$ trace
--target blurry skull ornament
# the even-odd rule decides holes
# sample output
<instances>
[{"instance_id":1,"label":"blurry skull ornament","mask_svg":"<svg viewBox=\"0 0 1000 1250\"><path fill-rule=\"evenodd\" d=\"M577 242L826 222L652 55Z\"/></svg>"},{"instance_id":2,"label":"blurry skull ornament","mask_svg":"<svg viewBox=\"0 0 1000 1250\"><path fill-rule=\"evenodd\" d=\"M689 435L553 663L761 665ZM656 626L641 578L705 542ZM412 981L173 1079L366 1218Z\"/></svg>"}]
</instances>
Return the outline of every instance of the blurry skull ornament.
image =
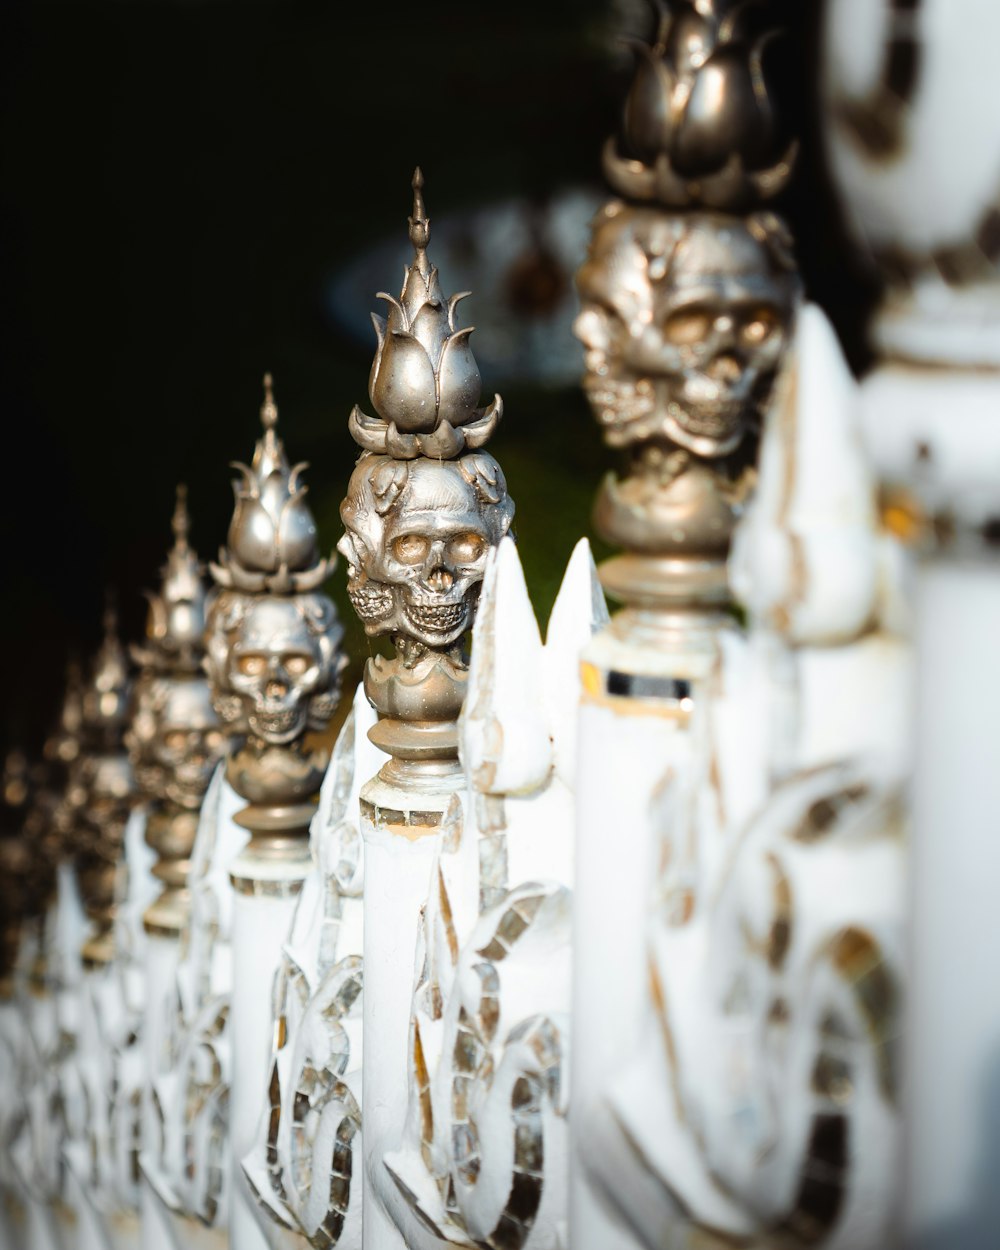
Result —
<instances>
[{"instance_id":1,"label":"blurry skull ornament","mask_svg":"<svg viewBox=\"0 0 1000 1250\"><path fill-rule=\"evenodd\" d=\"M582 307L574 329L586 349L585 390L610 446L622 446L661 437L699 456L714 458L730 454L741 443L769 392L785 344L798 287L788 233L778 217L762 211L745 220L716 213L668 214L654 208L629 208L619 200L604 206L595 223L589 254L577 277Z\"/></svg>"},{"instance_id":2,"label":"blurry skull ornament","mask_svg":"<svg viewBox=\"0 0 1000 1250\"><path fill-rule=\"evenodd\" d=\"M137 783L148 798L172 801L190 811L200 808L213 771L224 751L224 737L217 713L214 709L207 680L199 677L148 677L139 683L135 713L126 739Z\"/></svg>"},{"instance_id":3,"label":"blurry skull ornament","mask_svg":"<svg viewBox=\"0 0 1000 1250\"><path fill-rule=\"evenodd\" d=\"M192 811L200 808L216 765L223 754L225 741L217 715L213 707L208 683L203 679L166 682L162 700L156 710L157 733L153 743L153 755L163 778L161 796Z\"/></svg>"},{"instance_id":4,"label":"blurry skull ornament","mask_svg":"<svg viewBox=\"0 0 1000 1250\"><path fill-rule=\"evenodd\" d=\"M341 630L330 601L320 594L258 597L223 591L211 606L207 639L209 672L216 709L233 734L246 733L270 745L287 745L311 728L324 729L336 702L340 664L336 659Z\"/></svg>"},{"instance_id":5,"label":"blurry skull ornament","mask_svg":"<svg viewBox=\"0 0 1000 1250\"><path fill-rule=\"evenodd\" d=\"M338 547L348 560L348 593L368 635L397 635L433 648L445 648L459 640L471 624L489 552L498 545L510 527L514 509L499 464L487 453L473 453L453 462L423 458L401 462L382 455L363 454L351 478L341 514L347 530Z\"/></svg>"}]
</instances>

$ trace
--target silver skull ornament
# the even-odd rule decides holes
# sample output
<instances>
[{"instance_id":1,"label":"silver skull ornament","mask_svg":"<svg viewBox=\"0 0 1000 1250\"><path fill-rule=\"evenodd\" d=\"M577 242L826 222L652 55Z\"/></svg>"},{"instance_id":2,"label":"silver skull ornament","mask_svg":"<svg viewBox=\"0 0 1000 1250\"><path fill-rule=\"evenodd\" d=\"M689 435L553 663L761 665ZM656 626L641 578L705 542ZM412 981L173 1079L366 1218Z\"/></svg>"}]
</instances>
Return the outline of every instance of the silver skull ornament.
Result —
<instances>
[{"instance_id":1,"label":"silver skull ornament","mask_svg":"<svg viewBox=\"0 0 1000 1250\"><path fill-rule=\"evenodd\" d=\"M287 745L311 728L324 729L335 704L340 666L337 662L337 646L342 632L329 599L318 594L252 596L224 591L211 606L207 638L207 663L216 708L232 734L246 733L270 745Z\"/></svg>"},{"instance_id":2,"label":"silver skull ornament","mask_svg":"<svg viewBox=\"0 0 1000 1250\"><path fill-rule=\"evenodd\" d=\"M574 330L586 348L586 392L609 445L621 447L659 437L701 457L715 458L730 454L739 446L769 393L788 333L798 288L788 234L780 219L770 213L756 213L746 220L717 213L668 214L654 208L632 208L614 201L602 210L594 229L589 255L577 278L582 305Z\"/></svg>"},{"instance_id":3,"label":"silver skull ornament","mask_svg":"<svg viewBox=\"0 0 1000 1250\"><path fill-rule=\"evenodd\" d=\"M206 679L167 680L155 711L157 730L152 746L152 755L160 774L160 796L190 810L197 810L201 806L215 767L224 752L225 738L212 702Z\"/></svg>"},{"instance_id":4,"label":"silver skull ornament","mask_svg":"<svg viewBox=\"0 0 1000 1250\"><path fill-rule=\"evenodd\" d=\"M498 545L510 527L514 509L500 467L490 454L479 452L450 462L423 458L400 462L383 455L363 454L354 472L340 513L347 530L338 547L348 560L348 593L367 634L404 637L431 648L446 648L459 640L470 626L490 550Z\"/></svg>"},{"instance_id":5,"label":"silver skull ornament","mask_svg":"<svg viewBox=\"0 0 1000 1250\"><path fill-rule=\"evenodd\" d=\"M137 683L135 708L126 741L138 787L150 798L171 801L191 810L197 810L202 802L213 771L224 751L225 739L206 678L191 676L176 677L148 675Z\"/></svg>"}]
</instances>

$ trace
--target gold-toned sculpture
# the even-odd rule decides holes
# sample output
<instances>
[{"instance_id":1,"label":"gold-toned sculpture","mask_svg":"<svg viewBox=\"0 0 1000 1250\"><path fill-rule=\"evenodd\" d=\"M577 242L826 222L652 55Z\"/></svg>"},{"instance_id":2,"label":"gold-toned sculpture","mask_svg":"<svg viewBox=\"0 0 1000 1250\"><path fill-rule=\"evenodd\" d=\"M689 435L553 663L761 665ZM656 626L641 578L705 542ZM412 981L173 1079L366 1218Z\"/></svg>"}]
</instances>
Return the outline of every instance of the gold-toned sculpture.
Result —
<instances>
[{"instance_id":1,"label":"gold-toned sculpture","mask_svg":"<svg viewBox=\"0 0 1000 1250\"><path fill-rule=\"evenodd\" d=\"M183 1130L188 1142L201 1141L204 1166L194 1169L202 1218L224 1217L225 1174L232 1173L229 1235L236 1244L262 1245L251 1196L240 1165L253 1145L268 1059L270 1019L258 1009L261 984L270 986L282 960L281 946L311 864L309 829L330 756L328 745L313 735L326 729L337 703L343 659L339 647L343 632L332 601L319 590L334 565L319 554L315 523L307 505L302 464L291 467L276 429L278 414L267 374L261 418L264 429L250 466L242 465L228 542L212 572L217 586L210 603L206 633L207 665L215 706L227 728L226 781L248 805L233 815L236 823L251 832L248 844L226 867L234 892L232 991L228 1001L196 1021L188 1042L202 1039L189 1053ZM214 1063L208 1081L195 1070L203 1054L227 1052L231 1036L237 1048L228 1091L222 1062ZM227 1128L230 1169L216 1163L225 1150Z\"/></svg>"},{"instance_id":2,"label":"gold-toned sculpture","mask_svg":"<svg viewBox=\"0 0 1000 1250\"><path fill-rule=\"evenodd\" d=\"M148 803L145 840L159 855L152 874L162 883L162 892L147 911L144 922L147 931L176 938L184 925L189 903L187 881L198 814L214 768L223 753L224 736L212 703L208 682L202 672L205 594L199 562L188 542L189 524L185 489L179 486L172 524L175 542L163 571L160 593L150 594L145 646L133 647L133 657L143 667L137 683L136 709L126 737L136 780Z\"/></svg>"},{"instance_id":3,"label":"gold-toned sculpture","mask_svg":"<svg viewBox=\"0 0 1000 1250\"><path fill-rule=\"evenodd\" d=\"M623 471L605 478L594 511L595 528L622 552L599 570L604 590L626 605L582 653L585 697L580 710L571 1127L576 1144L570 1233L574 1250L632 1250L639 1245L714 1243L708 1224L659 1202L651 1164L637 1165L613 1099L621 1072L632 1073L638 1037L657 1028L657 987L649 982L661 845L653 814L667 803L669 830L699 866L713 849L694 834L684 843L683 801L668 802L703 764L698 727L717 697L718 675L730 652L742 650L727 567L733 533L755 483L758 431L791 331L800 290L788 229L766 203L787 183L796 146L780 134L763 54L775 31L768 7L731 0L678 0L661 6L653 41L641 46L620 134L605 146L603 170L620 195L599 211L578 283L582 306L575 329L585 348L585 390L608 445L626 453ZM677 1086L664 1081L645 1097L633 1089L630 1110L675 1105ZM696 994L697 966L689 943L675 959L676 974ZM671 1135L673 1118L655 1112L650 1132L657 1143ZM619 832L613 851L607 850L610 826Z\"/></svg>"},{"instance_id":4,"label":"gold-toned sculpture","mask_svg":"<svg viewBox=\"0 0 1000 1250\"><path fill-rule=\"evenodd\" d=\"M585 390L609 445L629 453L625 474L606 478L595 506L595 525L602 537L629 553L606 564L601 577L608 591L632 606L716 604L728 602L725 562L733 527L753 481L754 435L779 362L799 288L788 230L776 214L758 207L746 217L734 214L775 192L787 178L791 148L765 177L749 172L752 155L762 159L774 142L774 123L759 60L767 32L754 41L740 32L745 6L714 2L676 5L662 15L653 47L643 45L620 140L609 142L605 166L611 184L632 198L656 204L609 201L595 220L589 254L577 277L583 307L575 328L586 349Z\"/></svg>"},{"instance_id":5,"label":"gold-toned sculpture","mask_svg":"<svg viewBox=\"0 0 1000 1250\"><path fill-rule=\"evenodd\" d=\"M509 530L514 510L500 465L482 448L503 412L498 395L486 409L479 409L480 376L469 343L471 328L455 330L455 308L461 294L446 300L426 252L431 232L422 197L423 178L418 168L413 177L414 203L408 226L415 253L398 302L383 294L392 306L387 322L375 317L378 345L369 392L379 418L369 418L355 408L349 421L352 434L363 449L340 511L347 530L338 547L348 561L348 593L369 637L389 635L397 652L391 660L376 655L367 663L364 689L381 716L371 740L394 757L382 770L383 779L407 782L420 773L457 770L457 717L464 699L468 667L462 640L471 627L488 556Z\"/></svg>"},{"instance_id":6,"label":"gold-toned sculpture","mask_svg":"<svg viewBox=\"0 0 1000 1250\"><path fill-rule=\"evenodd\" d=\"M273 400L271 377L267 374L261 418L264 427L251 466L239 465L243 480L235 485L236 505L226 547L211 569L218 588L211 600L206 631L207 665L215 706L231 738L226 779L249 804L236 818L263 847L289 837L301 839L303 849L329 754L306 741L309 730L325 730L336 704L343 661L338 648L343 632L330 599L317 591L334 565L319 555L315 524L305 501L306 487L300 482L304 464L290 468L283 445L275 430L278 412Z\"/></svg>"}]
</instances>

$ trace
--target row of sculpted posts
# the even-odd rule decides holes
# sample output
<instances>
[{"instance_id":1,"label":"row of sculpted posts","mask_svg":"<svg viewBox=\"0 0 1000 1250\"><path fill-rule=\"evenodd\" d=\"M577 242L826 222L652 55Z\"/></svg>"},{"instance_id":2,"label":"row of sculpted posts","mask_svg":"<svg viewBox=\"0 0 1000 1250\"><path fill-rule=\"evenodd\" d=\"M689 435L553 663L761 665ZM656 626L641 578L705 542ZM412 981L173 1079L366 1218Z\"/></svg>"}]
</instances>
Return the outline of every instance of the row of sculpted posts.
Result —
<instances>
[{"instance_id":1,"label":"row of sculpted posts","mask_svg":"<svg viewBox=\"0 0 1000 1250\"><path fill-rule=\"evenodd\" d=\"M790 180L798 147L777 115L767 72L775 19L767 5L677 0L659 9L602 166L615 195L598 212L578 281L586 395L620 466L598 488L594 529L620 553L596 570L585 538L573 551L542 641L513 534L514 502L488 443L504 412L499 395L484 405L470 334L433 263L421 171L412 177L411 265L376 323L369 412L355 406L348 423L360 451L341 509L348 595L374 650L357 692L341 690L342 638L302 474L285 453L269 376L252 462L238 466L232 523L209 583L189 541L186 496L178 491L172 547L131 665L109 610L104 643L87 672L70 672L64 705L40 766L10 755L3 780L0 1173L3 1250L116 1250L465 1247L595 1250L972 1245L996 1212L982 1154L998 1120L976 1121L1000 1044L1000 1008L987 985L1000 934L990 889L999 771L979 747L1000 737L1000 683L991 631L1000 598L988 550L1000 510L1000 111L974 111L989 96L987 60L961 71L962 29L996 51L1000 18L975 0L828 4L821 97L830 157L857 231L887 279L873 341L882 361L859 388L821 309L805 301L788 227L769 206ZM975 116L968 146L948 141L964 110ZM327 729L342 698L350 705L332 749ZM946 166L951 196L933 194Z\"/></svg>"}]
</instances>

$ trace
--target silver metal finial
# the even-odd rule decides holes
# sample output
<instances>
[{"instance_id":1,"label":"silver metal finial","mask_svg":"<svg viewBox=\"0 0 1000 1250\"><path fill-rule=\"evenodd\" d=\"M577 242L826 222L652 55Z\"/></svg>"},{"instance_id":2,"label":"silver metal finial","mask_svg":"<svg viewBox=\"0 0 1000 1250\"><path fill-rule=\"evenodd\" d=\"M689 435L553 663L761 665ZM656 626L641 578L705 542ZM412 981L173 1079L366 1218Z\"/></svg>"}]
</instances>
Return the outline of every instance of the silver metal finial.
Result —
<instances>
[{"instance_id":1,"label":"silver metal finial","mask_svg":"<svg viewBox=\"0 0 1000 1250\"><path fill-rule=\"evenodd\" d=\"M348 592L369 636L390 635L397 654L392 660L372 659L366 670L366 691L383 718L370 737L397 760L456 759L456 721L468 681L463 639L472 625L488 557L509 530L514 510L500 465L483 449L503 410L498 396L488 408L479 409L480 376L468 342L472 329L456 329L454 311L460 295L445 299L436 270L424 262L429 230L422 198L423 175L418 167L413 176L414 203L409 235L418 253L398 299L381 294L391 307L387 319L373 317L379 341L368 388L377 416L371 418L355 406L350 418L350 431L364 452L352 477L340 512L347 531L338 547L348 560Z\"/></svg>"},{"instance_id":2,"label":"silver metal finial","mask_svg":"<svg viewBox=\"0 0 1000 1250\"><path fill-rule=\"evenodd\" d=\"M265 431L272 431L278 422L278 410L273 397L273 378L271 372L266 372L263 378L263 384L265 396L260 412L261 421Z\"/></svg>"},{"instance_id":3,"label":"silver metal finial","mask_svg":"<svg viewBox=\"0 0 1000 1250\"><path fill-rule=\"evenodd\" d=\"M422 194L424 179L421 168L416 166L411 182L413 193L413 207L409 222L409 236L415 250L417 267L425 274L429 264L425 254L430 238L430 222L427 216Z\"/></svg>"}]
</instances>

